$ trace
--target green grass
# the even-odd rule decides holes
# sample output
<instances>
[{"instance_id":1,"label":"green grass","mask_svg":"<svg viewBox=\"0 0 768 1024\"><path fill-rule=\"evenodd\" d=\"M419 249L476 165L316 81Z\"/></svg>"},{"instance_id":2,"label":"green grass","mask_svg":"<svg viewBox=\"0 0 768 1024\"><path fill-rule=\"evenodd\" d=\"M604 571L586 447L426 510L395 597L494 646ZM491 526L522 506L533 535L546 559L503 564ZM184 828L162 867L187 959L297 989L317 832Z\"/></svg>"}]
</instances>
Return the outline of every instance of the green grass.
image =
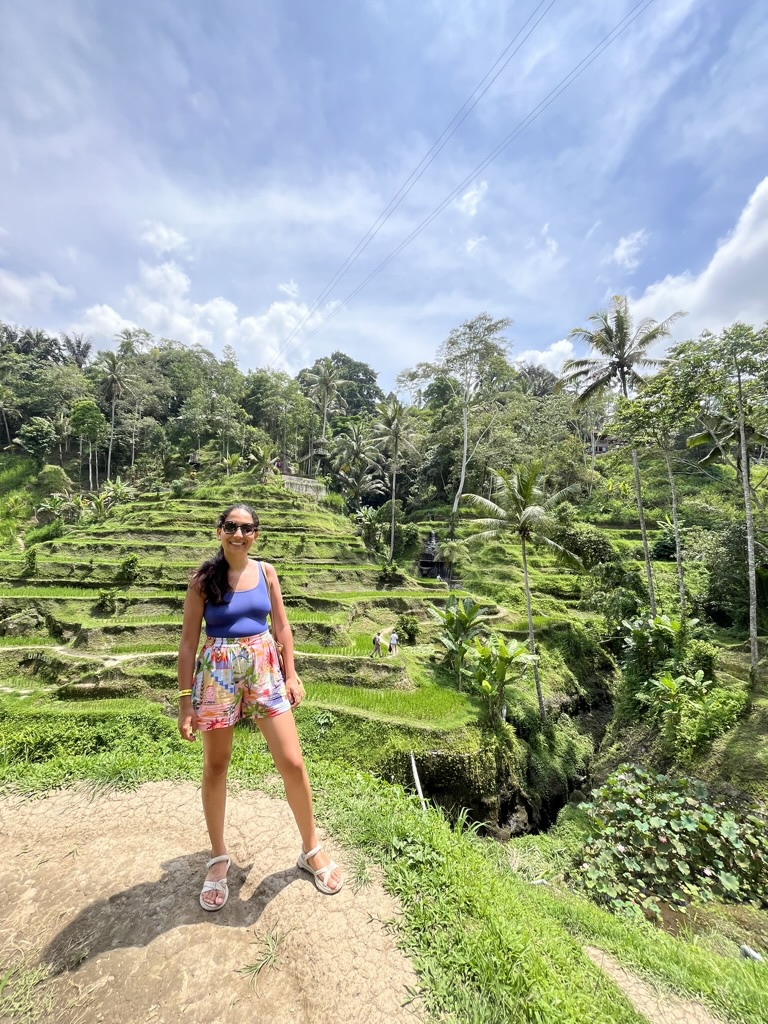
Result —
<instances>
[{"instance_id":1,"label":"green grass","mask_svg":"<svg viewBox=\"0 0 768 1024\"><path fill-rule=\"evenodd\" d=\"M313 683L308 695L309 703L361 711L373 716L418 724L427 723L438 729L462 728L476 718L477 710L473 702L467 695L451 689L438 687L422 688L410 692L342 686L330 683Z\"/></svg>"}]
</instances>

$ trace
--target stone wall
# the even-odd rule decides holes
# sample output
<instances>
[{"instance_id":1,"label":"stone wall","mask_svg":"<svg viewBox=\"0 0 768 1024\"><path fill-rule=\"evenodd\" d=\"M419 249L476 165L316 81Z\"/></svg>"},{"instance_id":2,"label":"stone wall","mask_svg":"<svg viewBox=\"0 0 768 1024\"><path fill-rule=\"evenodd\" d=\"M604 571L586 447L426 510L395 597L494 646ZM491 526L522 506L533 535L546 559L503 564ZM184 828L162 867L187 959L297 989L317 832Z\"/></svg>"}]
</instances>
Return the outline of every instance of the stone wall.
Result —
<instances>
[{"instance_id":1,"label":"stone wall","mask_svg":"<svg viewBox=\"0 0 768 1024\"><path fill-rule=\"evenodd\" d=\"M323 498L327 495L327 490L324 484L312 478L294 476L283 474L282 479L287 490L297 493L310 496L318 500Z\"/></svg>"}]
</instances>

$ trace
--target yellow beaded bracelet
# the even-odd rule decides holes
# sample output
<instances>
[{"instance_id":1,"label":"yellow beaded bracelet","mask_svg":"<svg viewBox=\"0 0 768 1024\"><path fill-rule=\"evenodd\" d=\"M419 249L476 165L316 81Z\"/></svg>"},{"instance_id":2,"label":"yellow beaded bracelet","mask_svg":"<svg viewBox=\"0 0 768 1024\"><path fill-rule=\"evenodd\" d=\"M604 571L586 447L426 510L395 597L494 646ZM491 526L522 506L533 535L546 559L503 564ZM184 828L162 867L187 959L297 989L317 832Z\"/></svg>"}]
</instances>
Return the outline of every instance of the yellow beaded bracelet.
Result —
<instances>
[{"instance_id":1,"label":"yellow beaded bracelet","mask_svg":"<svg viewBox=\"0 0 768 1024\"><path fill-rule=\"evenodd\" d=\"M186 689L184 690L179 690L178 693L179 697L190 696L192 695L192 689Z\"/></svg>"}]
</instances>

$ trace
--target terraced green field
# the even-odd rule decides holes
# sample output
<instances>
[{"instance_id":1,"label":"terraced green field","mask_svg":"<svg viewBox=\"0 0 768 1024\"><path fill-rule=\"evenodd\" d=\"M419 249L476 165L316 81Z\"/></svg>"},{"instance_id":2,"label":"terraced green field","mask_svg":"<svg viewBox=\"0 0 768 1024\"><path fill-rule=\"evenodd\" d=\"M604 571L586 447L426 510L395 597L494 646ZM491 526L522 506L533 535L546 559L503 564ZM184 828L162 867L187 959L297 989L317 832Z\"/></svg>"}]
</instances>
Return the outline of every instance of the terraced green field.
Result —
<instances>
[{"instance_id":1,"label":"terraced green field","mask_svg":"<svg viewBox=\"0 0 768 1024\"><path fill-rule=\"evenodd\" d=\"M446 585L412 576L395 588L380 586L380 567L370 558L349 519L326 511L310 499L233 480L231 489L219 488L219 496L143 498L116 508L105 521L66 527L63 536L36 545L33 565L23 551L0 553L0 688L27 701L54 701L61 712L87 718L105 701L155 701L175 717L176 662L185 590L191 570L216 550L215 516L235 495L257 508L263 525L254 553L277 567L295 638L297 667L307 686L307 698L296 716L305 744L409 784L409 769L402 755L414 750L435 790L452 790L457 802L485 808L495 799L497 785L478 701L449 683L434 656L434 626L428 607L443 604L451 596ZM584 616L577 609L581 579L534 552L530 559L537 627L542 633ZM497 551L483 555L482 575L491 586L478 590L487 594L503 579L511 601L503 608L488 596L483 600L496 628L522 639L526 632L519 553L509 545L496 545ZM422 626L419 646L402 650L396 658L370 659L372 633L380 628L386 635L402 613L414 614ZM543 660L545 692L557 705L583 699L583 690L556 650Z\"/></svg>"}]
</instances>

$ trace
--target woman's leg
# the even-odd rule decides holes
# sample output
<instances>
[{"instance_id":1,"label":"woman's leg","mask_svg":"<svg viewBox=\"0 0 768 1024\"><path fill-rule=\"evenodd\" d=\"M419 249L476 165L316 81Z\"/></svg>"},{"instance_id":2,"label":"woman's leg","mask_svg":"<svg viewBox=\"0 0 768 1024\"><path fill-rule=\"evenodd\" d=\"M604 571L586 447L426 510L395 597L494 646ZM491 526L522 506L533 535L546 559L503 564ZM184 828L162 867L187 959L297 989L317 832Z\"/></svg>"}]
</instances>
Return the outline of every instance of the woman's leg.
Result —
<instances>
[{"instance_id":1,"label":"woman's leg","mask_svg":"<svg viewBox=\"0 0 768 1024\"><path fill-rule=\"evenodd\" d=\"M202 787L202 800L206 823L211 843L212 858L227 853L224 836L227 773L231 756L233 736L233 727L205 730L202 734L204 761ZM227 868L225 861L211 866L206 876L208 880L216 881L225 877ZM223 902L223 895L219 892L208 891L203 897L205 901L215 905Z\"/></svg>"},{"instance_id":2,"label":"woman's leg","mask_svg":"<svg viewBox=\"0 0 768 1024\"><path fill-rule=\"evenodd\" d=\"M304 852L309 851L318 845L312 802L311 788L302 755L294 718L290 711L275 716L255 719L266 741L285 786L286 796L301 835ZM307 861L316 871L330 863L329 856L323 850ZM337 867L325 881L330 888L335 888L341 883L341 874Z\"/></svg>"}]
</instances>

